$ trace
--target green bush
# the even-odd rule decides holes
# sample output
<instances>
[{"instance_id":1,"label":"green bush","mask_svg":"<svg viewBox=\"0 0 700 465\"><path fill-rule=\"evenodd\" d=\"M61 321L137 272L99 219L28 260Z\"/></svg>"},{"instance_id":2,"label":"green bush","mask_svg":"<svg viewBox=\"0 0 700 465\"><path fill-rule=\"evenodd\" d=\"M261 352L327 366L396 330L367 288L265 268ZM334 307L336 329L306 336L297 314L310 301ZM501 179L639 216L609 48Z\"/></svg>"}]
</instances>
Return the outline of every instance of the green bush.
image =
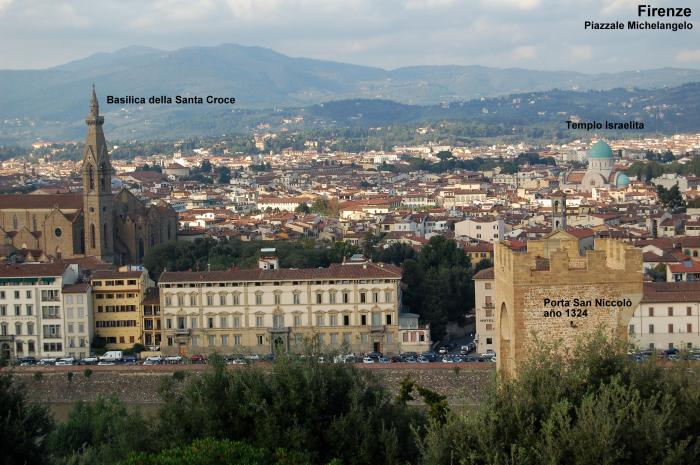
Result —
<instances>
[{"instance_id":1,"label":"green bush","mask_svg":"<svg viewBox=\"0 0 700 465\"><path fill-rule=\"evenodd\" d=\"M459 463L464 464L627 464L631 465L658 464L700 464L700 445L697 432L700 427L700 388L696 371L690 371L680 363L674 368L661 368L653 363L638 364L627 361L621 348L599 336L580 344L568 354L554 345L542 345L521 368L517 379L500 380L497 388L484 404L468 415L450 415L444 427L434 421L423 442L423 464Z\"/></svg>"},{"instance_id":2,"label":"green bush","mask_svg":"<svg viewBox=\"0 0 700 465\"><path fill-rule=\"evenodd\" d=\"M423 425L423 415L402 404L394 402L386 389L365 370L358 370L351 365L315 363L318 357L279 359L270 371L254 368L243 370L226 370L224 364L214 364L214 370L190 379L184 391L174 390L166 394L167 404L161 409L159 430L163 442L174 446L207 437L245 441L254 446L269 450L284 449L313 464L325 464L337 457L345 465L355 465L375 463L402 464L414 460L418 453L412 430Z\"/></svg>"}]
</instances>

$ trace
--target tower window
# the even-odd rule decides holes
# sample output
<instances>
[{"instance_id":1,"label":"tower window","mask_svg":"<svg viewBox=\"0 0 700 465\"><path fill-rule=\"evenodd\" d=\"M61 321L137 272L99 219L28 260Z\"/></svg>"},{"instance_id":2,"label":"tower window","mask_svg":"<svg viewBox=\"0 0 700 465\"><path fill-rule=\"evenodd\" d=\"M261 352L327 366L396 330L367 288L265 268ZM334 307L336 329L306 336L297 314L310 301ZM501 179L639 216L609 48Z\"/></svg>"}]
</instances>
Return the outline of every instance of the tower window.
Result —
<instances>
[{"instance_id":1,"label":"tower window","mask_svg":"<svg viewBox=\"0 0 700 465\"><path fill-rule=\"evenodd\" d=\"M91 248L95 248L96 246L95 228L94 224L91 224L90 227L90 240Z\"/></svg>"},{"instance_id":2,"label":"tower window","mask_svg":"<svg viewBox=\"0 0 700 465\"><path fill-rule=\"evenodd\" d=\"M61 237L62 233L62 232L61 228L56 228L54 232L56 237Z\"/></svg>"},{"instance_id":3,"label":"tower window","mask_svg":"<svg viewBox=\"0 0 700 465\"><path fill-rule=\"evenodd\" d=\"M89 190L94 190L94 170L92 165L91 164L88 168L89 188Z\"/></svg>"}]
</instances>

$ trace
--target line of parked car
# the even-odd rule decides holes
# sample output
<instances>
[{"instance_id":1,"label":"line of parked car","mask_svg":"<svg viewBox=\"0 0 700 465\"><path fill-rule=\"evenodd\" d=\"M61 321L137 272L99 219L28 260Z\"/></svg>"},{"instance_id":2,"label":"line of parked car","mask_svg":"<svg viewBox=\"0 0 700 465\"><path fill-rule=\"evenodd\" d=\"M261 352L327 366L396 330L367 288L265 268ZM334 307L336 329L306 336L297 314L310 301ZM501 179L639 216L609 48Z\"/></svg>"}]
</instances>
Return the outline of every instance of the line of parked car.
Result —
<instances>
[{"instance_id":1,"label":"line of parked car","mask_svg":"<svg viewBox=\"0 0 700 465\"><path fill-rule=\"evenodd\" d=\"M694 348L687 351L681 351L677 348L670 348L662 351L649 349L638 351L629 351L627 355L629 360L641 363L651 359L659 360L678 361L682 360L691 361L700 361L700 348Z\"/></svg>"},{"instance_id":2,"label":"line of parked car","mask_svg":"<svg viewBox=\"0 0 700 465\"><path fill-rule=\"evenodd\" d=\"M205 364L210 361L205 355L196 354L189 357L152 355L142 360L135 355L129 354L125 355L122 351L108 351L103 356L78 359L72 357L64 358L49 358L37 359L33 357L26 357L18 359L15 364L21 366L58 366L91 365L107 366L118 365L136 365L141 364L147 366L167 364ZM378 364L403 363L433 363L496 362L496 354L492 351L479 355L461 355L426 352L419 354L415 352L407 352L400 355L386 356L380 352L371 352L363 355L347 354L336 355L332 357L322 355L318 357L318 362ZM256 354L218 355L224 363L232 365L241 365L264 361L270 362L275 360L275 354L260 355Z\"/></svg>"}]
</instances>

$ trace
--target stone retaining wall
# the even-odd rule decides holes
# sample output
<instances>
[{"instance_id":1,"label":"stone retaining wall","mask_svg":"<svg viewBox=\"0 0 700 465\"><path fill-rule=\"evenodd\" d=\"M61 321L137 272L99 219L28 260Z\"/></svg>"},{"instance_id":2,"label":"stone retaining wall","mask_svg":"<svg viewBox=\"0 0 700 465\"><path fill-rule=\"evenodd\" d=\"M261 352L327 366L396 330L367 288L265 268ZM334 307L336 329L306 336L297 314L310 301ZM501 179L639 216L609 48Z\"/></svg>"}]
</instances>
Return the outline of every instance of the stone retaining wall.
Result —
<instances>
[{"instance_id":1,"label":"stone retaining wall","mask_svg":"<svg viewBox=\"0 0 700 465\"><path fill-rule=\"evenodd\" d=\"M89 367L90 376L85 376L85 367L20 368L12 370L15 377L24 383L28 391L29 398L49 403L69 403L81 400L88 401L94 400L100 395L116 394L119 399L127 403L156 403L162 401L159 393L162 382L173 378L173 372L182 371L186 373L186 377L197 376L209 368L202 365L182 365L184 366L130 367ZM492 365L473 366L466 364L430 364L426 365L416 365L361 367L361 369L369 369L382 380L393 394L397 393L401 382L406 376L410 376L420 385L447 396L449 402L454 405L473 404L481 402L494 384L495 372ZM246 367L232 367L232 369L250 369Z\"/></svg>"}]
</instances>

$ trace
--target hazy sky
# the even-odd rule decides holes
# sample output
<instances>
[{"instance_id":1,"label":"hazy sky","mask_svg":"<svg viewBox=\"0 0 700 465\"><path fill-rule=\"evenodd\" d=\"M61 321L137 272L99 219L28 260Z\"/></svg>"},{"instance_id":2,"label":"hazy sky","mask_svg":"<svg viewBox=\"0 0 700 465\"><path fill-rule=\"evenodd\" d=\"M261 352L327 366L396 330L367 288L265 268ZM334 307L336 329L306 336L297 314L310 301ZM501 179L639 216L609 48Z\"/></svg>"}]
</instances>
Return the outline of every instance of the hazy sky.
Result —
<instances>
[{"instance_id":1,"label":"hazy sky","mask_svg":"<svg viewBox=\"0 0 700 465\"><path fill-rule=\"evenodd\" d=\"M554 70L558 69L597 72L643 69L667 66L700 68L700 2L685 0L648 0L654 6L689 6L694 8L692 31L587 31L582 27L585 20L609 21L637 19L636 5L643 0L101 0L0 0L0 69L45 68L102 51L112 51L131 45L143 45L165 49L226 43L264 46L289 55L325 59L390 68L426 64L479 64L489 66Z\"/></svg>"}]
</instances>

